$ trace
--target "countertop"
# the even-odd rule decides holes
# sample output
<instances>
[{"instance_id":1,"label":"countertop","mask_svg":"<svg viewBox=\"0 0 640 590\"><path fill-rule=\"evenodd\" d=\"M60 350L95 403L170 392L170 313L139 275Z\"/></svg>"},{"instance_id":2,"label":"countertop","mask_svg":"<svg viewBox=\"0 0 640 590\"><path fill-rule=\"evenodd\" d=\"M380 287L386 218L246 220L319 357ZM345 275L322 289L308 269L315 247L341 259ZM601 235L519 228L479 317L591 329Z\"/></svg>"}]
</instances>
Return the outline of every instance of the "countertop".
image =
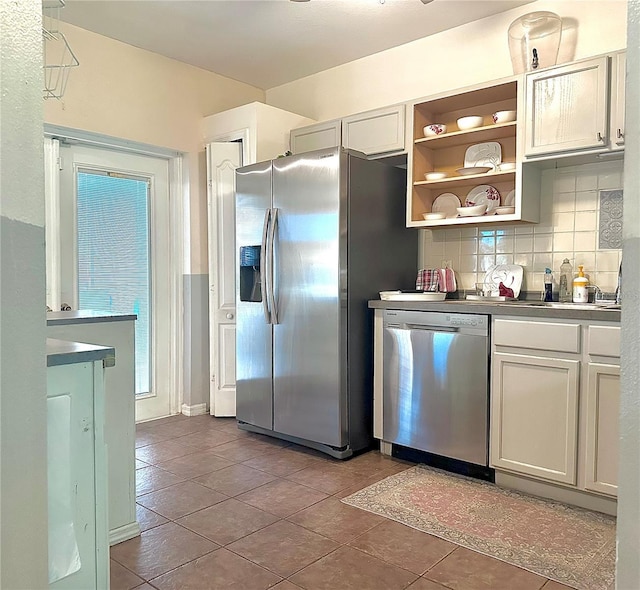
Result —
<instances>
[{"instance_id":1,"label":"countertop","mask_svg":"<svg viewBox=\"0 0 640 590\"><path fill-rule=\"evenodd\" d=\"M621 322L621 309L593 309L576 307L571 309L548 307L525 301L513 302L489 302L458 299L449 299L442 301L425 302L411 301L392 301L372 300L368 301L368 307L374 309L388 309L443 312L448 313L469 313L506 316L522 316L536 318L550 318L592 321L600 321Z\"/></svg>"},{"instance_id":2,"label":"countertop","mask_svg":"<svg viewBox=\"0 0 640 590\"><path fill-rule=\"evenodd\" d=\"M53 311L46 314L48 326L59 325L94 323L120 321L136 320L138 316L134 314L112 313L87 310L74 310L72 311Z\"/></svg>"},{"instance_id":3,"label":"countertop","mask_svg":"<svg viewBox=\"0 0 640 590\"><path fill-rule=\"evenodd\" d=\"M48 367L79 363L109 359L109 366L113 366L115 358L115 349L107 346L101 346L83 343L60 340L51 338L47 338L46 342L47 362Z\"/></svg>"}]
</instances>

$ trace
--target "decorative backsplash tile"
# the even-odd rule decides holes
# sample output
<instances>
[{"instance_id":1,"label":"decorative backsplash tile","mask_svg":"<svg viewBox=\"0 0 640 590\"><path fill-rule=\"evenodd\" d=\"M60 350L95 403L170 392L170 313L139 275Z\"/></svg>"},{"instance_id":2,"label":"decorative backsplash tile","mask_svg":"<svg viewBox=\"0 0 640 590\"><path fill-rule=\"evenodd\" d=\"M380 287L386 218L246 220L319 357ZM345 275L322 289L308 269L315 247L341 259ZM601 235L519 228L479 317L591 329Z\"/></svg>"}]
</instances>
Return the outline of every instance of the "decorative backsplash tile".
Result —
<instances>
[{"instance_id":1,"label":"decorative backsplash tile","mask_svg":"<svg viewBox=\"0 0 640 590\"><path fill-rule=\"evenodd\" d=\"M600 206L599 235L599 241L598 245L599 249L620 249L622 246L622 228L623 206L623 190L601 190L599 194Z\"/></svg>"},{"instance_id":2,"label":"decorative backsplash tile","mask_svg":"<svg viewBox=\"0 0 640 590\"><path fill-rule=\"evenodd\" d=\"M512 263L524 266L523 291L542 291L545 266L551 266L556 282L559 275L559 267L564 257L569 258L575 270L581 263L591 283L598 285L604 291L613 293L617 284L617 274L621 256L622 182L623 164L621 160L545 170L542 175L540 224L471 227L431 230L422 230L422 254L420 268L440 267L444 261L449 261L456 272L459 288L470 289L483 280L486 269L493 264Z\"/></svg>"}]
</instances>

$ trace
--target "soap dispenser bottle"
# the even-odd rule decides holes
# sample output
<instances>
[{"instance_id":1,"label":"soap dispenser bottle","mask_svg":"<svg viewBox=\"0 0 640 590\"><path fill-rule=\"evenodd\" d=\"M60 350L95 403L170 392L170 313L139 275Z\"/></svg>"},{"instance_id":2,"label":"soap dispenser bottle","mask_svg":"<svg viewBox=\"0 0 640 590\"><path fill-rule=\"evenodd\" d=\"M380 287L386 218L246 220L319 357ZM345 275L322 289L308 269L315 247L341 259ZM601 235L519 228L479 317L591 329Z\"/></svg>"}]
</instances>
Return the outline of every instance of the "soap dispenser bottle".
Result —
<instances>
[{"instance_id":1,"label":"soap dispenser bottle","mask_svg":"<svg viewBox=\"0 0 640 590\"><path fill-rule=\"evenodd\" d=\"M573 281L573 303L588 303L588 279L584 275L583 269L583 265L578 265L578 275Z\"/></svg>"},{"instance_id":2,"label":"soap dispenser bottle","mask_svg":"<svg viewBox=\"0 0 640 590\"><path fill-rule=\"evenodd\" d=\"M544 278L544 289L543 302L549 302L553 301L552 294L553 276L550 268L546 268Z\"/></svg>"},{"instance_id":3,"label":"soap dispenser bottle","mask_svg":"<svg viewBox=\"0 0 640 590\"><path fill-rule=\"evenodd\" d=\"M560 268L559 289L559 295L558 297L560 302L572 302L572 297L573 275L573 270L568 258L565 258Z\"/></svg>"}]
</instances>

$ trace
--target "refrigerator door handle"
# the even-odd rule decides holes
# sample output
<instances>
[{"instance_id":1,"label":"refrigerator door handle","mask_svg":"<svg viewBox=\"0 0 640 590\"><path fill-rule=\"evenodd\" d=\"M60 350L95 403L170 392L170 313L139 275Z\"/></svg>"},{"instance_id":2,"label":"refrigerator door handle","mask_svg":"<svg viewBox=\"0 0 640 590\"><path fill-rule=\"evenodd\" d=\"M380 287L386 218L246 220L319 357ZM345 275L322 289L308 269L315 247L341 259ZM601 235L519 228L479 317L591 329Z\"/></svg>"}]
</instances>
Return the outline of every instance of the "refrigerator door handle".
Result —
<instances>
[{"instance_id":1,"label":"refrigerator door handle","mask_svg":"<svg viewBox=\"0 0 640 590\"><path fill-rule=\"evenodd\" d=\"M274 246L278 221L278 208L271 208L271 221L269 229L269 237L268 241L269 247L268 259L270 266L270 270L269 274L270 278L270 286L268 290L269 304L271 312L271 323L275 325L279 323L277 306L275 294L276 273L275 270L275 257Z\"/></svg>"},{"instance_id":2,"label":"refrigerator door handle","mask_svg":"<svg viewBox=\"0 0 640 590\"><path fill-rule=\"evenodd\" d=\"M269 224L270 226L271 209L267 208L265 212L262 235L262 238L260 254L260 267L262 275L262 282L263 290L261 298L265 320L267 324L271 324L271 314L269 308L268 297L269 285L268 278L270 273L267 267L267 247Z\"/></svg>"}]
</instances>

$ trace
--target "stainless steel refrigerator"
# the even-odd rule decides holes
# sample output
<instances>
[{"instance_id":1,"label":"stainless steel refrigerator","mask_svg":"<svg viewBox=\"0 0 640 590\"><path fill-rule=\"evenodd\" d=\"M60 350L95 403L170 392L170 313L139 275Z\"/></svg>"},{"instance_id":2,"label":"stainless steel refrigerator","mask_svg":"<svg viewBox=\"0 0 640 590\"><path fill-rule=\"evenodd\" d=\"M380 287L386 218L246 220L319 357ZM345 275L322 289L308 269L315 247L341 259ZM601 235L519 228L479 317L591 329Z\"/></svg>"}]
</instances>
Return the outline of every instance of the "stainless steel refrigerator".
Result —
<instances>
[{"instance_id":1,"label":"stainless steel refrigerator","mask_svg":"<svg viewBox=\"0 0 640 590\"><path fill-rule=\"evenodd\" d=\"M406 171L339 148L330 148L238 168L236 175L236 295L237 313L236 368L236 412L239 428L271 435L312 447L338 458L346 458L370 445L372 428L373 352L373 315L366 302L379 296L378 291L414 287L417 267L417 232L405 228Z\"/></svg>"}]
</instances>

